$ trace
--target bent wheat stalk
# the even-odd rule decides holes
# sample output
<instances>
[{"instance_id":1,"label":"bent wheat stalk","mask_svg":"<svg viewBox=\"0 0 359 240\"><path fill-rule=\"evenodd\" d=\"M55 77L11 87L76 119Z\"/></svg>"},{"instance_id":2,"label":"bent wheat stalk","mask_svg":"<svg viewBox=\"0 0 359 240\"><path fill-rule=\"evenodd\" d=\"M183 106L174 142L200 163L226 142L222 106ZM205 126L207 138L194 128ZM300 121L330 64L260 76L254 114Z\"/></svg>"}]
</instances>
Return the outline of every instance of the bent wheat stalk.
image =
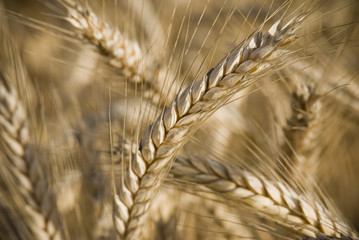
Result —
<instances>
[{"instance_id":1,"label":"bent wheat stalk","mask_svg":"<svg viewBox=\"0 0 359 240\"><path fill-rule=\"evenodd\" d=\"M21 196L25 201L26 207L24 210L26 216L30 216L31 222L26 223L32 231L36 239L61 239L61 234L57 225L53 221L55 212L53 203L51 203L51 193L48 191L45 180L40 172L40 168L36 159L27 155L27 148L29 141L29 132L26 113L19 99L15 90L9 84L6 77L0 71L0 137L1 141L5 143L2 149L11 165L11 171L18 184L19 191Z\"/></svg>"},{"instance_id":2,"label":"bent wheat stalk","mask_svg":"<svg viewBox=\"0 0 359 240\"><path fill-rule=\"evenodd\" d=\"M123 177L123 181L115 198L114 220L117 231L123 239L138 239L141 227L144 223L150 204L162 181L170 167L176 153L196 129L201 122L207 118L222 106L237 92L249 84L264 71L276 66L275 62L279 60L281 55L287 51L283 48L295 40L295 33L303 19L305 15L301 14L284 25L279 21L272 26L266 34L259 32L255 34L247 41L243 43L235 49L223 60L200 80L194 81L184 91L179 93L173 102L164 109L152 126L149 127L145 136L142 140L137 151L134 155L131 164Z\"/></svg>"},{"instance_id":3,"label":"bent wheat stalk","mask_svg":"<svg viewBox=\"0 0 359 240\"><path fill-rule=\"evenodd\" d=\"M303 196L297 194L294 190L280 182L276 181L271 181L266 178L261 176L257 176L250 172L231 165L209 159L194 157L187 158L177 157L173 166L171 172L175 178L186 179L205 186L210 189L224 196L247 205L270 217L275 221L289 227L306 235L314 237L316 233L321 233L333 237L339 237L343 234L353 237L358 237L355 233L341 221L332 217L325 207L318 203L310 202Z\"/></svg>"}]
</instances>

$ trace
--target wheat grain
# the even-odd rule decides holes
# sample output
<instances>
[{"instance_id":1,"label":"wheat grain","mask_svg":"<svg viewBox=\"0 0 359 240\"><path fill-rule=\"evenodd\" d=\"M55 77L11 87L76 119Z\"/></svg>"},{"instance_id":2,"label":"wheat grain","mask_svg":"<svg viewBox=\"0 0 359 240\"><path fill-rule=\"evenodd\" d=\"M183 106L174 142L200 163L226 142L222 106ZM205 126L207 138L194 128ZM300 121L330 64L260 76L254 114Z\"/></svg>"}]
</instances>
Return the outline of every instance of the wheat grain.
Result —
<instances>
[{"instance_id":1,"label":"wheat grain","mask_svg":"<svg viewBox=\"0 0 359 240\"><path fill-rule=\"evenodd\" d=\"M341 221L332 217L325 207L317 203L309 202L305 197L298 194L292 189L280 182L270 181L264 177L257 176L252 173L230 165L209 159L203 159L198 157L184 158L178 156L170 172L177 178L184 178L204 185L214 191L222 194L233 199L247 204L257 210L274 218L273 220L289 226L297 231L310 236L314 236L317 232L338 238L342 233L348 236L357 236Z\"/></svg>"},{"instance_id":2,"label":"wheat grain","mask_svg":"<svg viewBox=\"0 0 359 240\"><path fill-rule=\"evenodd\" d=\"M299 15L283 26L280 20L275 23L268 32L263 35L259 32L249 39L248 43L244 43L233 51L204 77L198 81L191 83L189 87L177 95L176 99L163 111L152 126L148 128L146 135L141 141L138 151L135 155L129 168L124 177L124 182L119 189L119 193L115 198L115 225L118 232L124 239L134 239L138 237L153 196L157 192L162 180L171 164L173 157L197 125L201 121L227 102L231 96L250 83L250 80L272 67L274 62L286 51L281 47L286 46L294 40L296 31L305 15Z\"/></svg>"}]
</instances>

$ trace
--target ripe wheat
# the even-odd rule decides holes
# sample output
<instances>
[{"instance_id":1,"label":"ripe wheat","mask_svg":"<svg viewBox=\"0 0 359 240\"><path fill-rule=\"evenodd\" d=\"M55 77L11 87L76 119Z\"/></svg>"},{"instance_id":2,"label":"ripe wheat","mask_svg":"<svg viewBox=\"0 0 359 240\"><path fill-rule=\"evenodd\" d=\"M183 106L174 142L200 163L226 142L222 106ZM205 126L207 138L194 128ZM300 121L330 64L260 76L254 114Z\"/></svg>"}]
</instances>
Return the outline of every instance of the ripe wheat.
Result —
<instances>
[{"instance_id":1,"label":"ripe wheat","mask_svg":"<svg viewBox=\"0 0 359 240\"><path fill-rule=\"evenodd\" d=\"M163 86L166 85L166 79L170 79L174 78L168 74L167 69L157 69L154 63L155 59L143 53L138 43L128 39L118 30L113 28L107 23L99 19L93 11L88 7L84 7L70 0L61 1L67 9L68 13L67 20L76 28L80 30L80 36L85 39L98 48L99 52L105 55L109 58L109 64L116 69L120 70L120 73L127 78L134 84L138 85L143 84L143 95L148 98L151 98L155 102L162 101L163 104L167 99L171 99L175 94L175 88L171 87L167 89L163 89ZM167 97L161 98L161 93L166 91Z\"/></svg>"},{"instance_id":2,"label":"ripe wheat","mask_svg":"<svg viewBox=\"0 0 359 240\"><path fill-rule=\"evenodd\" d=\"M287 122L287 125L284 130L287 141L282 148L285 155L285 161L281 164L286 165L284 168L294 168L295 173L302 177L308 178L315 175L316 170L321 149L317 140L320 135L320 129L322 104L320 99L320 95L316 92L315 82L311 79L303 79L303 77L295 73L291 73L289 84L292 86L292 113L290 118Z\"/></svg>"},{"instance_id":3,"label":"ripe wheat","mask_svg":"<svg viewBox=\"0 0 359 240\"><path fill-rule=\"evenodd\" d=\"M17 184L18 189L21 196L25 202L24 211L25 217L29 216L29 226L36 239L61 239L61 234L56 222L53 222L55 212L52 201L51 194L48 190L46 184L43 174L36 158L30 155L28 150L29 138L29 132L26 114L25 110L20 102L15 89L10 86L6 76L0 72L0 122L2 149L11 165L10 170ZM6 159L2 159L4 162Z\"/></svg>"},{"instance_id":4,"label":"ripe wheat","mask_svg":"<svg viewBox=\"0 0 359 240\"><path fill-rule=\"evenodd\" d=\"M184 158L178 156L171 171L175 178L184 178L203 185L227 197L247 204L260 212L270 216L276 221L289 226L309 236L315 236L316 233L322 233L330 236L339 237L343 234L350 236L356 236L355 233L351 232L349 227L344 224L339 220L334 218L328 213L324 207L317 203L309 202L305 197L298 194L292 189L280 182L274 182L262 177L257 176L250 172L209 159L203 159L198 157Z\"/></svg>"},{"instance_id":5,"label":"ripe wheat","mask_svg":"<svg viewBox=\"0 0 359 240\"><path fill-rule=\"evenodd\" d=\"M356 230L346 221L351 209L342 218L324 191L329 189L337 202L345 208L339 192L348 192L348 188L342 190L336 185L351 186L352 190L347 196L355 197L355 173L356 161L358 102L354 55L358 40L353 37L358 25L352 9L357 5L349 0L259 1L132 0L127 1L55 0L46 2L46 9L40 4L11 11L12 7L20 5L15 1L5 0L5 8L0 4L1 39L15 39L11 44L0 44L0 225L0 239L156 239L160 240L183 239L324 239L359 239ZM32 77L24 77L22 66L17 63L22 56ZM241 98L240 105L231 103ZM8 21L12 28L4 30ZM337 106L346 108L336 112ZM340 86L351 81L351 86Z\"/></svg>"},{"instance_id":6,"label":"ripe wheat","mask_svg":"<svg viewBox=\"0 0 359 240\"><path fill-rule=\"evenodd\" d=\"M116 215L116 229L126 239L134 239L139 237L139 228L144 222L151 201L159 187L163 178L171 165L174 156L189 136L198 123L226 103L233 94L241 89L257 76L272 67L274 62L278 63L279 57L286 51L280 47L286 46L294 40L296 31L305 16L301 15L294 18L285 25L278 20L266 34L257 33L245 44L241 45L230 54L204 77L199 81L191 83L189 87L176 97L175 101L170 104L160 115L154 124L148 129L147 134L142 140L139 148L125 177L124 183L119 190L119 195L116 199L117 208Z\"/></svg>"}]
</instances>

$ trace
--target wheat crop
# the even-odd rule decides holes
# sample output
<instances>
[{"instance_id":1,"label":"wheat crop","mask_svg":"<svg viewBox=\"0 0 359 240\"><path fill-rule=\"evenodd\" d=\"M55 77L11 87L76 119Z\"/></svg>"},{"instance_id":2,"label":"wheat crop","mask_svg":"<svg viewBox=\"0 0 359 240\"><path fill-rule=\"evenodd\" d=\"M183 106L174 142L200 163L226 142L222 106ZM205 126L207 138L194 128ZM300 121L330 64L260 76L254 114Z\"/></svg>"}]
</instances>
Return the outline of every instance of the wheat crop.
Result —
<instances>
[{"instance_id":1,"label":"wheat crop","mask_svg":"<svg viewBox=\"0 0 359 240\"><path fill-rule=\"evenodd\" d=\"M295 0L282 1L142 0L127 1L49 0L41 3L30 0L25 3L18 1L6 1L1 5L0 118L0 212L0 239L282 239L357 239L359 208L355 205L359 198L359 167L356 151L358 144L358 81L357 77L358 55L358 5L355 1Z\"/></svg>"}]
</instances>

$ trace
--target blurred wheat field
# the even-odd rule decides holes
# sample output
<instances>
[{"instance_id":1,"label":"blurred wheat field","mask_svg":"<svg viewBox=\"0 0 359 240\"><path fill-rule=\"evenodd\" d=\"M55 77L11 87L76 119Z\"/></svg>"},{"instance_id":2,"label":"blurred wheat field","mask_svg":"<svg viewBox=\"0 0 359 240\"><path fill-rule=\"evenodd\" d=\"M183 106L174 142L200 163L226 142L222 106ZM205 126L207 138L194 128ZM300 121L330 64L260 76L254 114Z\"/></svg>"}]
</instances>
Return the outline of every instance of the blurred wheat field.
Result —
<instances>
[{"instance_id":1,"label":"blurred wheat field","mask_svg":"<svg viewBox=\"0 0 359 240\"><path fill-rule=\"evenodd\" d=\"M58 0L36 1L4 0L0 5L0 211L0 239L275 239L358 239L359 219L359 102L359 23L359 2L352 0L263 1L211 0Z\"/></svg>"}]
</instances>

